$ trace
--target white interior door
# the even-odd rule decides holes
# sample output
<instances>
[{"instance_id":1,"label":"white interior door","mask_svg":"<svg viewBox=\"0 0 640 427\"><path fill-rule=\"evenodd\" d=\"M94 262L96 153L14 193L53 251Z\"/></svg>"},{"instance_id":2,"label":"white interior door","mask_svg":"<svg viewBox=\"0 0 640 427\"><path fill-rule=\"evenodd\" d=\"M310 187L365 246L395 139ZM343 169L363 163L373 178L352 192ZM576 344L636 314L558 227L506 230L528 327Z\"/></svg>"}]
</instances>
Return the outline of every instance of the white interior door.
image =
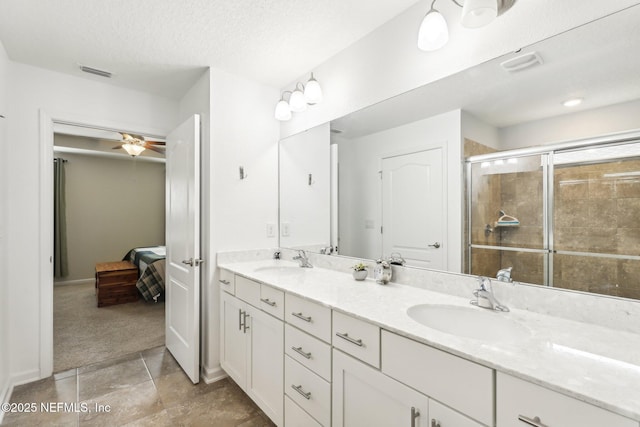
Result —
<instances>
[{"instance_id":1,"label":"white interior door","mask_svg":"<svg viewBox=\"0 0 640 427\"><path fill-rule=\"evenodd\" d=\"M199 116L195 114L173 131L166 139L166 245L167 249L165 289L166 295L166 346L193 383L199 382L200 267L200 167L200 133Z\"/></svg>"},{"instance_id":2,"label":"white interior door","mask_svg":"<svg viewBox=\"0 0 640 427\"><path fill-rule=\"evenodd\" d=\"M383 256L387 257L394 252L400 253L409 265L444 270L446 269L446 206L443 175L443 157L441 148L382 158L382 242Z\"/></svg>"}]
</instances>

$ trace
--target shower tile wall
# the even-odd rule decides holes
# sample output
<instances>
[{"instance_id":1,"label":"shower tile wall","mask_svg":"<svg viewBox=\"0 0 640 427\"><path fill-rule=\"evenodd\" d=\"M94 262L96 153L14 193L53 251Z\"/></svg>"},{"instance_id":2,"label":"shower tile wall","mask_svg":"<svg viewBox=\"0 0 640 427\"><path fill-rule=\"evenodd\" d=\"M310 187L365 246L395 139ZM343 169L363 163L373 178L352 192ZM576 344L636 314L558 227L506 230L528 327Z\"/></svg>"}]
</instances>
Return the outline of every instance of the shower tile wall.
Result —
<instances>
[{"instance_id":1,"label":"shower tile wall","mask_svg":"<svg viewBox=\"0 0 640 427\"><path fill-rule=\"evenodd\" d=\"M567 167L555 166L555 203L554 226L555 250L590 252L640 256L640 175L640 160L627 160ZM561 255L554 255L554 286L631 298L640 299L640 261Z\"/></svg>"}]
</instances>

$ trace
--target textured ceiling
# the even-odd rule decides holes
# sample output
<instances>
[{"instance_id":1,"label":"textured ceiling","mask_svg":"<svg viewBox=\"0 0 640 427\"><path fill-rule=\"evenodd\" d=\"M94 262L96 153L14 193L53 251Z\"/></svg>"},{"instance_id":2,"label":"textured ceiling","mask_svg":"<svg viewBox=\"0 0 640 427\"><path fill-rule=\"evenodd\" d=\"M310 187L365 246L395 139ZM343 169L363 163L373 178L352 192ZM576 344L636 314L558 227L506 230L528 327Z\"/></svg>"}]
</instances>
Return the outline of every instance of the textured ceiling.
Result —
<instances>
[{"instance_id":1,"label":"textured ceiling","mask_svg":"<svg viewBox=\"0 0 640 427\"><path fill-rule=\"evenodd\" d=\"M78 70L78 63L115 73L111 83L179 99L206 67L214 67L280 88L324 61L414 4L417 0L187 0L1 0L0 5L0 39L12 61L100 80L104 78L88 76Z\"/></svg>"}]
</instances>

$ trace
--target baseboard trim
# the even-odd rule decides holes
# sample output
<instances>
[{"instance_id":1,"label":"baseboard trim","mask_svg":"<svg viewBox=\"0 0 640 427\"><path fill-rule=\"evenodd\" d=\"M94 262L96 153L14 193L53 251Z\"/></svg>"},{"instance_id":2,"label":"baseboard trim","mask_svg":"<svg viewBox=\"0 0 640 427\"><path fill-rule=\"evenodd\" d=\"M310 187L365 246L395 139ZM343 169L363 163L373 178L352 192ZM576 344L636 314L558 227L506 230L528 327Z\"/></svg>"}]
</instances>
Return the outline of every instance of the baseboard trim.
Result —
<instances>
[{"instance_id":1,"label":"baseboard trim","mask_svg":"<svg viewBox=\"0 0 640 427\"><path fill-rule=\"evenodd\" d=\"M14 374L9 379L13 387L35 381L42 379L40 375L40 370L30 370L28 371L24 371L20 373Z\"/></svg>"},{"instance_id":2,"label":"baseboard trim","mask_svg":"<svg viewBox=\"0 0 640 427\"><path fill-rule=\"evenodd\" d=\"M207 385L221 380L228 376L224 370L218 365L216 368L211 369L204 366L201 367L201 377Z\"/></svg>"},{"instance_id":3,"label":"baseboard trim","mask_svg":"<svg viewBox=\"0 0 640 427\"><path fill-rule=\"evenodd\" d=\"M0 392L0 404L9 403L13 390L13 384L8 377L4 384L1 385ZM0 424L2 423L5 412L0 410Z\"/></svg>"},{"instance_id":4,"label":"baseboard trim","mask_svg":"<svg viewBox=\"0 0 640 427\"><path fill-rule=\"evenodd\" d=\"M88 278L86 279L82 279L63 281L54 281L54 286L80 285L85 284L95 283L95 278Z\"/></svg>"}]
</instances>

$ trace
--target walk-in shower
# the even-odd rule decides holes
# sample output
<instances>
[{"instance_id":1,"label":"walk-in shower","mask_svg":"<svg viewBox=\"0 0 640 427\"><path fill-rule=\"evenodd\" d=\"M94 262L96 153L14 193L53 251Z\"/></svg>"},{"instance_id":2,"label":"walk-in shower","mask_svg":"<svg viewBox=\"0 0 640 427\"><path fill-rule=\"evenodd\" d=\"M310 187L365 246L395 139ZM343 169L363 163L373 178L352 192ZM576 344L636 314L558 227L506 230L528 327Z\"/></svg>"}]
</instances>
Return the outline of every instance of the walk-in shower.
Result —
<instances>
[{"instance_id":1,"label":"walk-in shower","mask_svg":"<svg viewBox=\"0 0 640 427\"><path fill-rule=\"evenodd\" d=\"M640 139L637 134L616 138L605 138L472 156L466 159L466 193L467 205L465 234L468 248L465 258L465 272L494 278L499 270L513 266L510 277L516 281L623 297L640 299Z\"/></svg>"}]
</instances>

